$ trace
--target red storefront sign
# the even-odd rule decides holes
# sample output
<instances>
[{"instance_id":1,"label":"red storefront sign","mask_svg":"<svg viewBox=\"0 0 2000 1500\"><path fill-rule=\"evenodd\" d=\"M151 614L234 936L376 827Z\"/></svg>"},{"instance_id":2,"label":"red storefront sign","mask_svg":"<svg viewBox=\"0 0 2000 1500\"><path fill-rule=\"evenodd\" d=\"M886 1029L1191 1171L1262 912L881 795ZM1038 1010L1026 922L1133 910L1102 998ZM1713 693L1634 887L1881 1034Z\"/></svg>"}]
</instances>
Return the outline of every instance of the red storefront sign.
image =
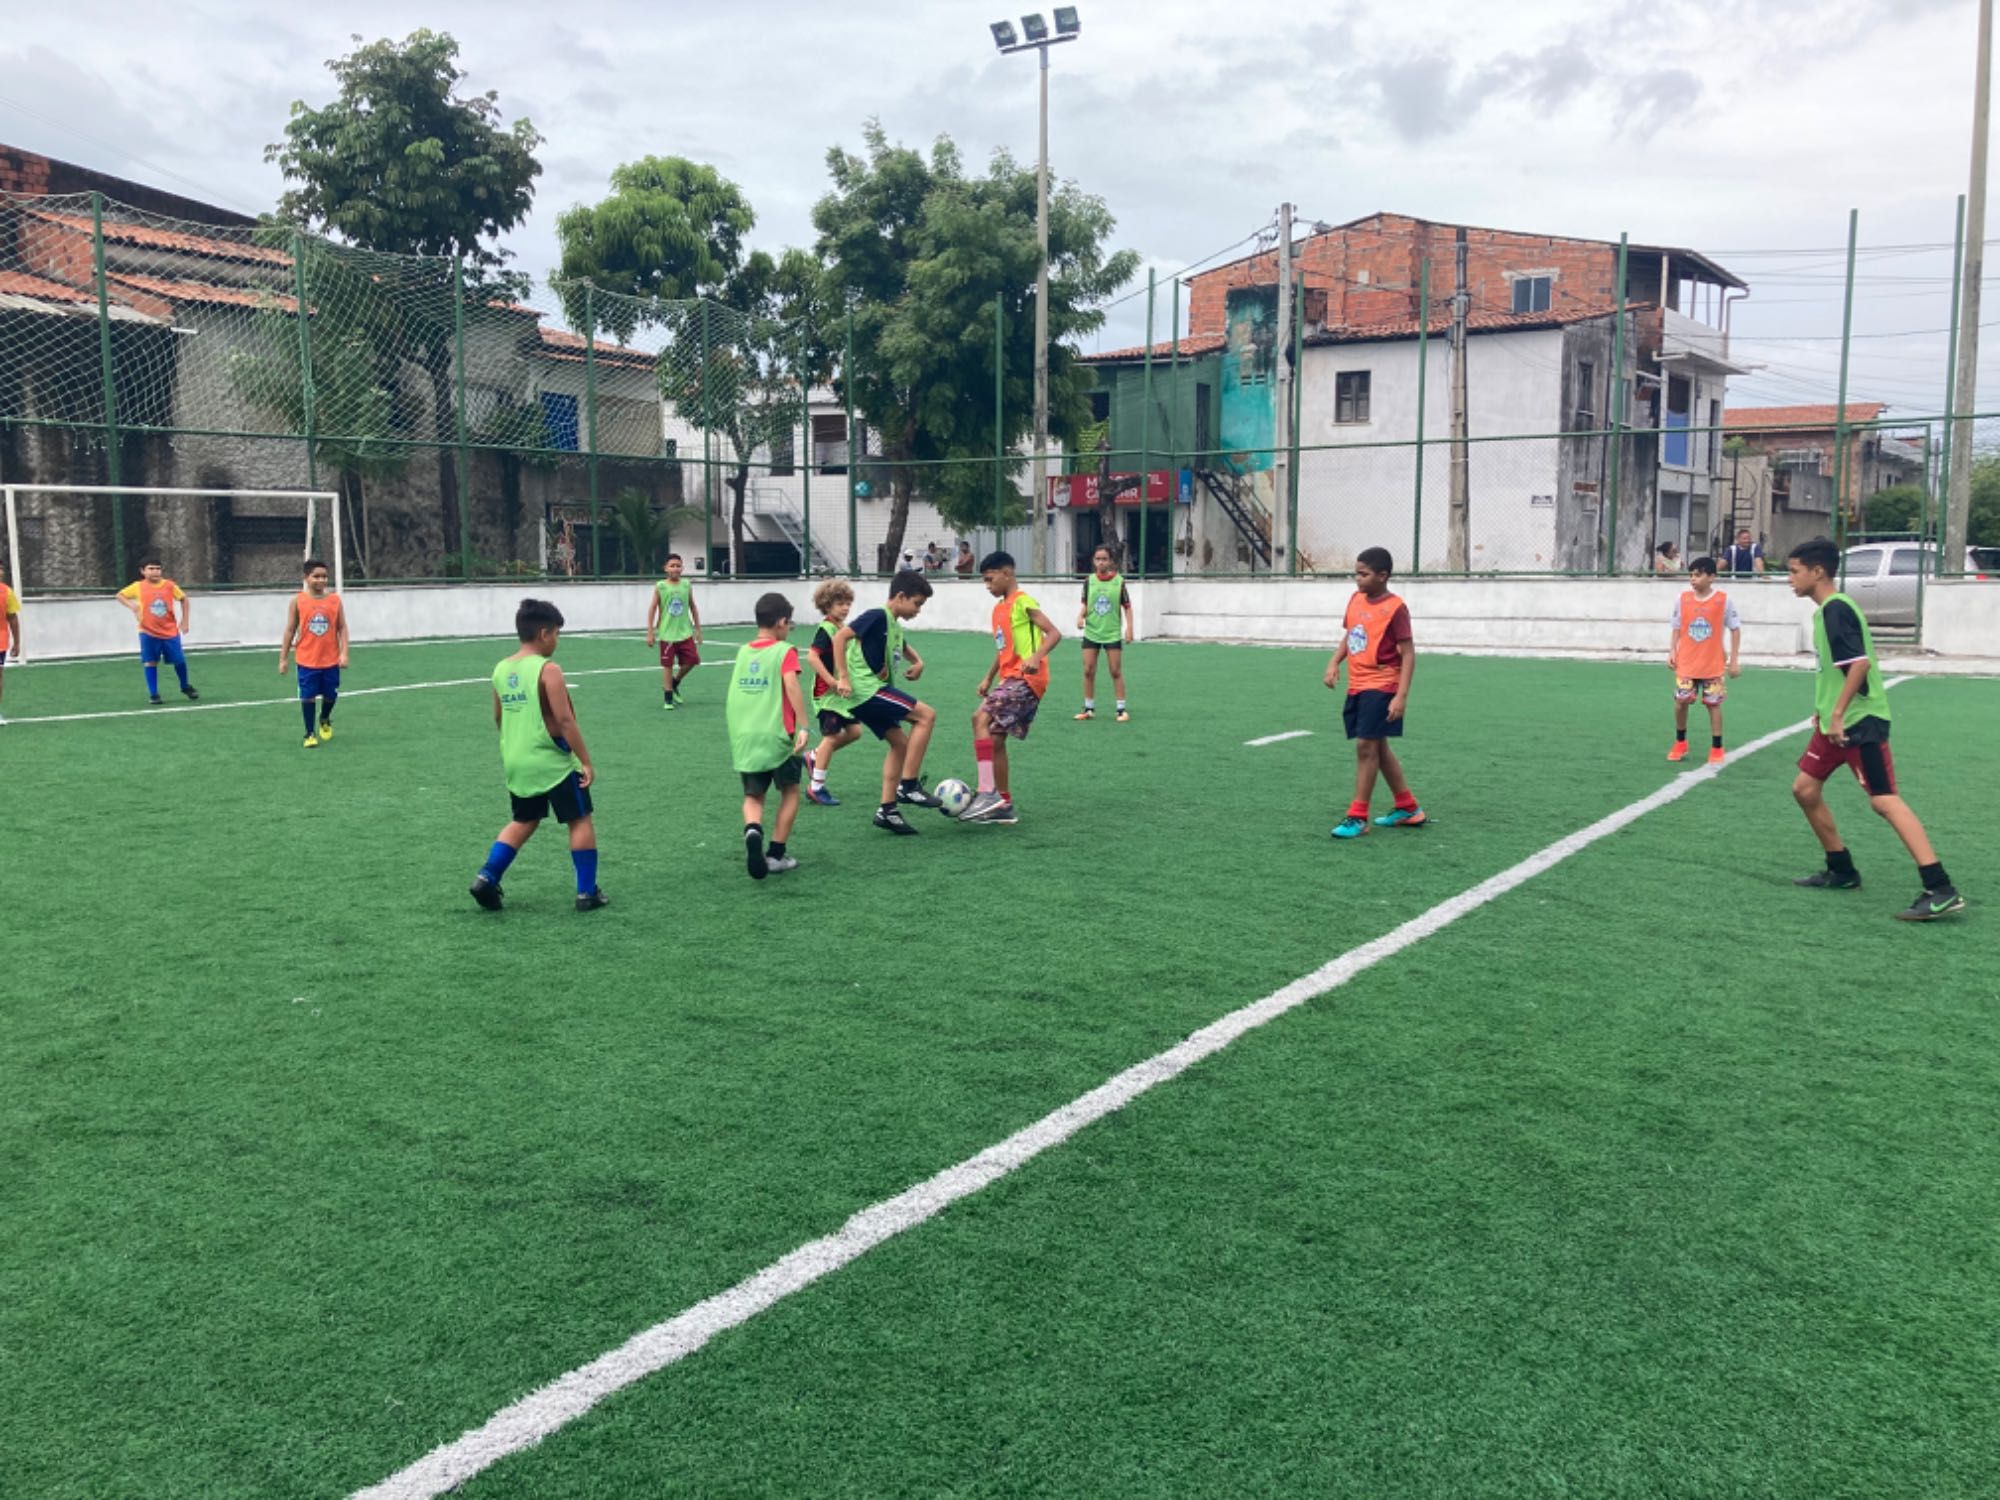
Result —
<instances>
[{"instance_id":1,"label":"red storefront sign","mask_svg":"<svg viewBox=\"0 0 2000 1500\"><path fill-rule=\"evenodd\" d=\"M1049 477L1049 504L1056 508L1095 508L1099 502L1100 477L1094 473ZM1180 477L1179 495L1175 495L1174 475L1168 471L1151 471L1146 475L1145 504L1167 504L1176 499L1183 504L1192 504L1191 478L1184 470ZM1141 502L1137 486L1133 485L1116 494L1114 503L1119 506L1138 506ZM1138 478L1135 472L1112 474L1113 481L1130 481Z\"/></svg>"}]
</instances>

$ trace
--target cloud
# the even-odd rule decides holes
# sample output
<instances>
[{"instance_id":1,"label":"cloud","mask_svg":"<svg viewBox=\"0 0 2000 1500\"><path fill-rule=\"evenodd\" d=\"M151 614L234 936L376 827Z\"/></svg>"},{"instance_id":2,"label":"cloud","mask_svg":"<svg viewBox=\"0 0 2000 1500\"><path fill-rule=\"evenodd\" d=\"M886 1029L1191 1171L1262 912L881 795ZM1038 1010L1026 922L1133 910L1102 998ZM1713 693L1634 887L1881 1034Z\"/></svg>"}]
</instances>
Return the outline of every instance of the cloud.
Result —
<instances>
[{"instance_id":1,"label":"cloud","mask_svg":"<svg viewBox=\"0 0 2000 1500\"><path fill-rule=\"evenodd\" d=\"M1668 68L1630 76L1618 81L1614 118L1621 133L1643 139L1649 137L1669 122L1685 116L1699 101L1703 91L1702 80L1686 69Z\"/></svg>"}]
</instances>

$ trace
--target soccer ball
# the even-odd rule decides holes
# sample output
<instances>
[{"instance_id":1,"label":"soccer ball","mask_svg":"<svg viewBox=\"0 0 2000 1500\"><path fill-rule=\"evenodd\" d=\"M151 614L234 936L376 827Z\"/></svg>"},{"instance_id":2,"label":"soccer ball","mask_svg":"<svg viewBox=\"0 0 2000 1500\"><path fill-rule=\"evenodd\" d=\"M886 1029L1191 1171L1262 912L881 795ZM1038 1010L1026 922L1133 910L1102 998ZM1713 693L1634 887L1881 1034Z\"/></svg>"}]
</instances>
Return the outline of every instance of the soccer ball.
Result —
<instances>
[{"instance_id":1,"label":"soccer ball","mask_svg":"<svg viewBox=\"0 0 2000 1500\"><path fill-rule=\"evenodd\" d=\"M947 779L939 782L932 790L942 805L941 810L945 816L955 818L962 814L973 798L972 790L963 780Z\"/></svg>"}]
</instances>

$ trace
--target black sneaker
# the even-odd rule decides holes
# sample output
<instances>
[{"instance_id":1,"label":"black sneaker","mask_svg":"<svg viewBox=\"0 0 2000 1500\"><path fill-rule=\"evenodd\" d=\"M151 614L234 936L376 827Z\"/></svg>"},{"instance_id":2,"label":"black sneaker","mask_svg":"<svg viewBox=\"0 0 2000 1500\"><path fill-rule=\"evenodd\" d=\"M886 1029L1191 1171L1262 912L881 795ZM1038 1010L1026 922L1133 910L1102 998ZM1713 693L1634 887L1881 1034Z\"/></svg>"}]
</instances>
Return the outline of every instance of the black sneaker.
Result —
<instances>
[{"instance_id":1,"label":"black sneaker","mask_svg":"<svg viewBox=\"0 0 2000 1500\"><path fill-rule=\"evenodd\" d=\"M1862 884L1858 871L1852 869L1841 872L1823 869L1809 876L1795 880L1793 884L1798 887L1816 889L1860 889Z\"/></svg>"},{"instance_id":2,"label":"black sneaker","mask_svg":"<svg viewBox=\"0 0 2000 1500\"><path fill-rule=\"evenodd\" d=\"M1951 886L1922 892L1909 908L1895 914L1898 920L1913 922L1928 922L1964 910L1967 904L1962 896Z\"/></svg>"},{"instance_id":3,"label":"black sneaker","mask_svg":"<svg viewBox=\"0 0 2000 1500\"><path fill-rule=\"evenodd\" d=\"M198 701L200 695L192 685L182 686L180 690L183 696L191 701Z\"/></svg>"},{"instance_id":4,"label":"black sneaker","mask_svg":"<svg viewBox=\"0 0 2000 1500\"><path fill-rule=\"evenodd\" d=\"M898 835L916 835L919 831L903 819L899 810L893 807L878 807L873 820L876 827L884 829Z\"/></svg>"},{"instance_id":5,"label":"black sneaker","mask_svg":"<svg viewBox=\"0 0 2000 1500\"><path fill-rule=\"evenodd\" d=\"M595 889L587 894L579 894L576 898L576 909L580 912L598 909L609 904L608 897L599 889Z\"/></svg>"},{"instance_id":6,"label":"black sneaker","mask_svg":"<svg viewBox=\"0 0 2000 1500\"><path fill-rule=\"evenodd\" d=\"M158 694L154 694L149 697L149 706L163 706L163 700Z\"/></svg>"},{"instance_id":7,"label":"black sneaker","mask_svg":"<svg viewBox=\"0 0 2000 1500\"><path fill-rule=\"evenodd\" d=\"M900 783L896 792L896 801L900 804L931 808L942 808L942 802L918 781Z\"/></svg>"},{"instance_id":8,"label":"black sneaker","mask_svg":"<svg viewBox=\"0 0 2000 1500\"><path fill-rule=\"evenodd\" d=\"M745 838L747 870L751 878L762 881L768 875L769 870L764 848L764 841L760 829L746 829Z\"/></svg>"},{"instance_id":9,"label":"black sneaker","mask_svg":"<svg viewBox=\"0 0 2000 1500\"><path fill-rule=\"evenodd\" d=\"M476 877L470 888L470 895L483 908L489 911L497 911L502 909L503 903L501 886L483 874Z\"/></svg>"}]
</instances>

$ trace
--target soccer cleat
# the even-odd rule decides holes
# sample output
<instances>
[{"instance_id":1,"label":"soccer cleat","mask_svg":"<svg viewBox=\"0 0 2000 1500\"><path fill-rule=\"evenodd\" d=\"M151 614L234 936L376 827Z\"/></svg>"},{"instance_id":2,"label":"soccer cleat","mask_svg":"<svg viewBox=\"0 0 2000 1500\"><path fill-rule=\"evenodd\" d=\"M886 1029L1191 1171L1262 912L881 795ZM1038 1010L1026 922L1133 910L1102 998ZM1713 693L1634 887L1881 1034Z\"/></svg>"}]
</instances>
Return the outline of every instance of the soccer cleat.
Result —
<instances>
[{"instance_id":1,"label":"soccer cleat","mask_svg":"<svg viewBox=\"0 0 2000 1500\"><path fill-rule=\"evenodd\" d=\"M904 819L896 807L878 807L873 819L874 826L898 835L916 835L919 831Z\"/></svg>"},{"instance_id":2,"label":"soccer cleat","mask_svg":"<svg viewBox=\"0 0 2000 1500\"><path fill-rule=\"evenodd\" d=\"M1385 828L1403 827L1420 829L1428 825L1428 817L1419 806L1412 809L1397 808L1374 820L1374 826Z\"/></svg>"},{"instance_id":3,"label":"soccer cleat","mask_svg":"<svg viewBox=\"0 0 2000 1500\"><path fill-rule=\"evenodd\" d=\"M191 701L198 701L199 695L195 688L190 684L181 687L180 691L184 697Z\"/></svg>"},{"instance_id":4,"label":"soccer cleat","mask_svg":"<svg viewBox=\"0 0 2000 1500\"><path fill-rule=\"evenodd\" d=\"M783 856L772 857L767 859L767 867L770 873L779 873L794 870L798 867L799 861L788 854Z\"/></svg>"},{"instance_id":5,"label":"soccer cleat","mask_svg":"<svg viewBox=\"0 0 2000 1500\"><path fill-rule=\"evenodd\" d=\"M1075 721L1088 721L1094 719L1094 710L1087 708L1074 715Z\"/></svg>"},{"instance_id":6,"label":"soccer cleat","mask_svg":"<svg viewBox=\"0 0 2000 1500\"><path fill-rule=\"evenodd\" d=\"M577 895L575 904L578 911L583 912L597 909L609 905L609 898L599 889L593 889L590 893Z\"/></svg>"},{"instance_id":7,"label":"soccer cleat","mask_svg":"<svg viewBox=\"0 0 2000 1500\"><path fill-rule=\"evenodd\" d=\"M330 740L333 736L333 727L330 721L324 718L319 721L318 728L318 737L323 741Z\"/></svg>"},{"instance_id":8,"label":"soccer cleat","mask_svg":"<svg viewBox=\"0 0 2000 1500\"><path fill-rule=\"evenodd\" d=\"M997 791L978 793L960 815L958 821L971 824L1010 823L1015 821L1010 799Z\"/></svg>"},{"instance_id":9,"label":"soccer cleat","mask_svg":"<svg viewBox=\"0 0 2000 1500\"><path fill-rule=\"evenodd\" d=\"M1688 743L1684 740L1678 740L1671 748L1666 758L1670 762L1679 762L1684 760L1689 752Z\"/></svg>"},{"instance_id":10,"label":"soccer cleat","mask_svg":"<svg viewBox=\"0 0 2000 1500\"><path fill-rule=\"evenodd\" d=\"M502 910L503 902L501 886L482 873L476 877L470 888L471 897L483 908L489 911Z\"/></svg>"},{"instance_id":11,"label":"soccer cleat","mask_svg":"<svg viewBox=\"0 0 2000 1500\"><path fill-rule=\"evenodd\" d=\"M1124 723L1129 722L1130 718L1129 712L1121 709L1115 714L1115 721L1119 723Z\"/></svg>"},{"instance_id":12,"label":"soccer cleat","mask_svg":"<svg viewBox=\"0 0 2000 1500\"><path fill-rule=\"evenodd\" d=\"M1708 754L1707 763L1711 765L1719 765L1724 763L1726 759L1726 751L1721 746L1712 746Z\"/></svg>"},{"instance_id":13,"label":"soccer cleat","mask_svg":"<svg viewBox=\"0 0 2000 1500\"><path fill-rule=\"evenodd\" d=\"M317 748L320 743L320 736L309 734L303 738L303 748L308 749Z\"/></svg>"},{"instance_id":14,"label":"soccer cleat","mask_svg":"<svg viewBox=\"0 0 2000 1500\"><path fill-rule=\"evenodd\" d=\"M984 820L988 825L1015 825L1018 821L1017 809L1010 797L1003 797L1001 805Z\"/></svg>"},{"instance_id":15,"label":"soccer cleat","mask_svg":"<svg viewBox=\"0 0 2000 1500\"><path fill-rule=\"evenodd\" d=\"M1332 831L1332 837L1345 840L1361 837L1369 832L1368 820L1362 816L1348 815Z\"/></svg>"},{"instance_id":16,"label":"soccer cleat","mask_svg":"<svg viewBox=\"0 0 2000 1500\"><path fill-rule=\"evenodd\" d=\"M823 784L807 786L806 795L809 800L821 806L832 807L841 805L839 799Z\"/></svg>"},{"instance_id":17,"label":"soccer cleat","mask_svg":"<svg viewBox=\"0 0 2000 1500\"><path fill-rule=\"evenodd\" d=\"M1963 910L1967 907L1964 899L1953 887L1948 886L1935 890L1924 890L1910 907L1895 914L1898 920L1912 922L1929 922Z\"/></svg>"},{"instance_id":18,"label":"soccer cleat","mask_svg":"<svg viewBox=\"0 0 2000 1500\"><path fill-rule=\"evenodd\" d=\"M1814 889L1860 889L1862 884L1858 871L1852 869L1840 872L1824 869L1792 882L1796 887Z\"/></svg>"},{"instance_id":19,"label":"soccer cleat","mask_svg":"<svg viewBox=\"0 0 2000 1500\"><path fill-rule=\"evenodd\" d=\"M767 876L769 867L765 853L762 832L752 827L745 832L746 860L748 873L754 880L763 880Z\"/></svg>"},{"instance_id":20,"label":"soccer cleat","mask_svg":"<svg viewBox=\"0 0 2000 1500\"><path fill-rule=\"evenodd\" d=\"M931 808L941 808L943 804L938 798L922 785L920 779L913 788L908 783L900 784L896 791L896 800L899 804Z\"/></svg>"},{"instance_id":21,"label":"soccer cleat","mask_svg":"<svg viewBox=\"0 0 2000 1500\"><path fill-rule=\"evenodd\" d=\"M148 701L150 706L163 706L163 699L157 694L151 694Z\"/></svg>"}]
</instances>

